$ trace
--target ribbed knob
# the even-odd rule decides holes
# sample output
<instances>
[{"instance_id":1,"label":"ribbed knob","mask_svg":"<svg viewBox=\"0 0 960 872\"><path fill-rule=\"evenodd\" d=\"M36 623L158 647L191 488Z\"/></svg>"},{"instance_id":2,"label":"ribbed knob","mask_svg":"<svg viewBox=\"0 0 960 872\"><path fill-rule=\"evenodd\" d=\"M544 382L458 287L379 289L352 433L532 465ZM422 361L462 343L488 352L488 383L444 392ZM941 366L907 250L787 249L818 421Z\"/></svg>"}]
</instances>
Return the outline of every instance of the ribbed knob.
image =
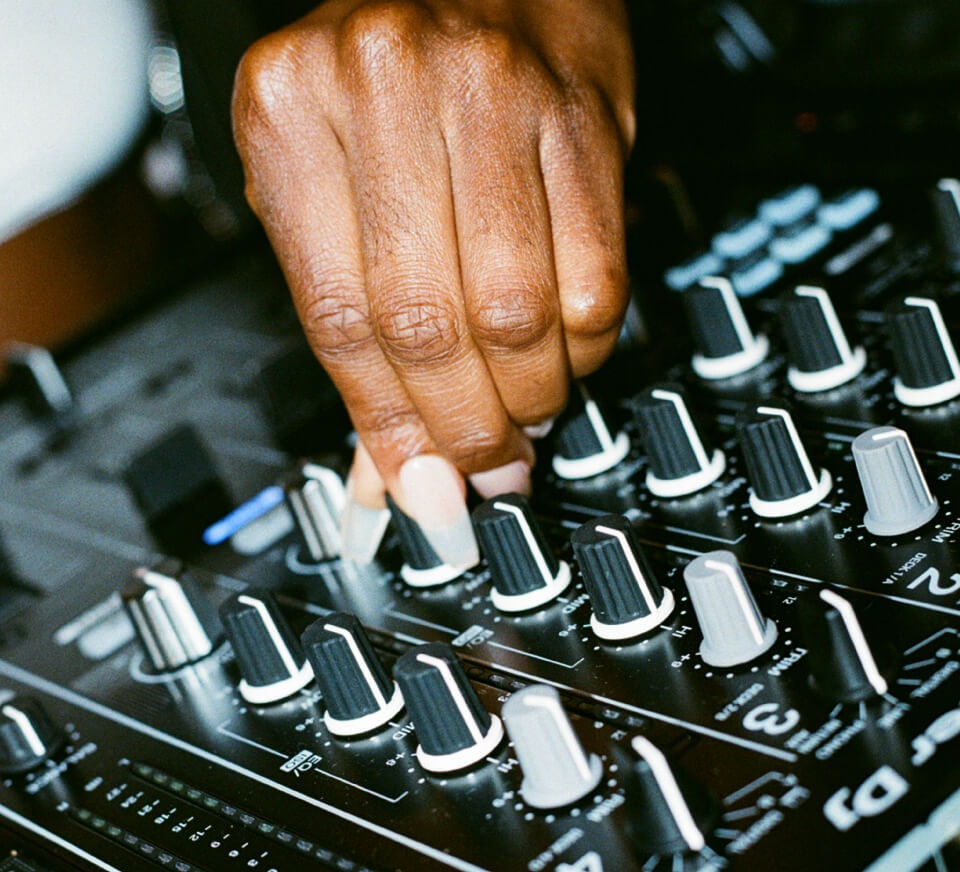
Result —
<instances>
[{"instance_id":1,"label":"ribbed knob","mask_svg":"<svg viewBox=\"0 0 960 872\"><path fill-rule=\"evenodd\" d=\"M708 277L701 280L699 285L684 292L683 297L696 349L691 362L694 372L702 378L709 380L724 379L745 373L763 361L769 352L769 343L764 335L754 335L747 321L733 287L728 278Z\"/></svg>"},{"instance_id":2,"label":"ribbed knob","mask_svg":"<svg viewBox=\"0 0 960 872\"><path fill-rule=\"evenodd\" d=\"M955 272L960 271L960 181L952 178L944 178L939 181L934 191L934 204L942 251L948 268Z\"/></svg>"},{"instance_id":3,"label":"ribbed knob","mask_svg":"<svg viewBox=\"0 0 960 872\"><path fill-rule=\"evenodd\" d=\"M852 606L849 601L832 591L823 589L815 599L802 599L800 613L801 625L808 650L807 659L809 664L811 683L818 692L836 702L848 703L861 701L887 692L888 685L880 670Z\"/></svg>"},{"instance_id":4,"label":"ribbed knob","mask_svg":"<svg viewBox=\"0 0 960 872\"><path fill-rule=\"evenodd\" d=\"M660 585L637 541L632 524L623 515L610 515L584 523L572 536L572 545L593 610L591 625L595 635L606 640L621 640L644 634L658 627L674 611L673 593Z\"/></svg>"},{"instance_id":5,"label":"ribbed knob","mask_svg":"<svg viewBox=\"0 0 960 872\"><path fill-rule=\"evenodd\" d=\"M830 297L823 288L799 286L785 302L780 313L781 328L787 345L789 362L787 377L789 383L797 392L816 392L830 390L851 380L862 372L866 363L866 353L862 347L851 348L837 316Z\"/></svg>"},{"instance_id":6,"label":"ribbed knob","mask_svg":"<svg viewBox=\"0 0 960 872\"><path fill-rule=\"evenodd\" d=\"M473 511L473 521L480 549L486 560L493 585L491 600L497 609L507 612L520 612L539 607L557 597L569 584L571 576L568 564L558 560L546 540L525 497L518 494L507 494L486 501Z\"/></svg>"},{"instance_id":7,"label":"ribbed knob","mask_svg":"<svg viewBox=\"0 0 960 872\"><path fill-rule=\"evenodd\" d=\"M39 701L31 697L17 696L0 705L0 773L13 774L26 771L36 766L58 749L65 739L64 734L56 728Z\"/></svg>"},{"instance_id":8,"label":"ribbed knob","mask_svg":"<svg viewBox=\"0 0 960 872\"><path fill-rule=\"evenodd\" d=\"M766 518L779 518L801 513L813 507L828 495L832 486L831 475L825 470L816 471L812 465L789 411L780 407L762 405L744 411L737 419L736 426L739 444L746 464L747 476L751 485L750 506L758 516Z\"/></svg>"},{"instance_id":9,"label":"ribbed knob","mask_svg":"<svg viewBox=\"0 0 960 872\"><path fill-rule=\"evenodd\" d=\"M564 414L554 427L555 454L552 461L553 469L559 477L569 480L578 480L600 474L613 468L625 458L630 449L629 437L623 432L613 436L599 407L582 382L578 382L575 386Z\"/></svg>"},{"instance_id":10,"label":"ribbed knob","mask_svg":"<svg viewBox=\"0 0 960 872\"><path fill-rule=\"evenodd\" d=\"M711 666L726 667L744 664L758 657L769 649L777 638L776 624L762 615L750 590L738 561L731 552L721 550L704 554L688 564L684 571L684 578L703 636L700 652L702 659Z\"/></svg>"},{"instance_id":11,"label":"ribbed knob","mask_svg":"<svg viewBox=\"0 0 960 872\"><path fill-rule=\"evenodd\" d=\"M345 489L339 475L331 469L316 464L305 463L297 473L284 483L284 493L299 534L310 557L317 562L334 558L340 555L340 522L345 504Z\"/></svg>"},{"instance_id":12,"label":"ribbed knob","mask_svg":"<svg viewBox=\"0 0 960 872\"><path fill-rule=\"evenodd\" d=\"M920 297L908 297L887 316L895 365L894 393L899 402L910 407L924 407L947 401L960 395L960 361L938 305L934 300Z\"/></svg>"},{"instance_id":13,"label":"ribbed knob","mask_svg":"<svg viewBox=\"0 0 960 872\"><path fill-rule=\"evenodd\" d=\"M503 705L502 717L524 776L520 790L524 802L537 809L559 808L577 802L596 788L603 774L602 763L597 755L585 753L562 706L559 695L553 687L534 685L513 693Z\"/></svg>"},{"instance_id":14,"label":"ribbed knob","mask_svg":"<svg viewBox=\"0 0 960 872\"><path fill-rule=\"evenodd\" d=\"M335 736L357 736L379 729L397 715L403 707L403 700L398 687L383 668L366 634L355 616L344 613L333 613L310 624L300 638L306 655L311 665L326 706L324 721L329 731Z\"/></svg>"},{"instance_id":15,"label":"ribbed knob","mask_svg":"<svg viewBox=\"0 0 960 872\"><path fill-rule=\"evenodd\" d=\"M249 589L243 593L235 594L221 606L220 615L242 676L238 689L244 699L253 704L266 704L276 702L292 695L304 687L313 677L313 672L304 655L300 643L280 611L270 592Z\"/></svg>"},{"instance_id":16,"label":"ribbed knob","mask_svg":"<svg viewBox=\"0 0 960 872\"><path fill-rule=\"evenodd\" d=\"M427 540L418 524L401 510L388 495L387 502L404 561L399 572L403 580L412 587L423 588L441 585L460 577L467 567L455 567L447 564L439 558Z\"/></svg>"},{"instance_id":17,"label":"ribbed knob","mask_svg":"<svg viewBox=\"0 0 960 872\"><path fill-rule=\"evenodd\" d=\"M870 533L880 536L895 536L915 530L928 522L938 513L938 502L929 489L907 434L891 425L871 429L859 435L853 442L852 453L867 505L863 523Z\"/></svg>"},{"instance_id":18,"label":"ribbed knob","mask_svg":"<svg viewBox=\"0 0 960 872\"><path fill-rule=\"evenodd\" d=\"M701 852L706 846L706 839L719 817L719 805L702 785L693 779L680 766L672 766L663 753L645 737L635 736L627 746L614 745L614 756L624 789L628 815L627 832L640 856L680 854L687 852Z\"/></svg>"},{"instance_id":19,"label":"ribbed knob","mask_svg":"<svg viewBox=\"0 0 960 872\"><path fill-rule=\"evenodd\" d=\"M211 653L223 634L223 629L216 612L194 581L170 564L154 570L142 567L136 569L131 580L122 592L122 600L153 667L159 671L174 670L199 660Z\"/></svg>"},{"instance_id":20,"label":"ribbed knob","mask_svg":"<svg viewBox=\"0 0 960 872\"><path fill-rule=\"evenodd\" d=\"M662 385L646 389L638 397L634 407L648 461L646 486L655 496L666 498L685 496L703 489L718 479L725 469L725 457L723 452L708 445L692 417L681 389L673 385Z\"/></svg>"},{"instance_id":21,"label":"ribbed knob","mask_svg":"<svg viewBox=\"0 0 960 872\"><path fill-rule=\"evenodd\" d=\"M419 741L416 753L421 766L429 772L443 773L469 768L482 760L494 750L503 738L503 727L500 719L485 710L451 648L443 643L432 643L413 648L400 657L394 668L394 677L399 685Z\"/></svg>"}]
</instances>

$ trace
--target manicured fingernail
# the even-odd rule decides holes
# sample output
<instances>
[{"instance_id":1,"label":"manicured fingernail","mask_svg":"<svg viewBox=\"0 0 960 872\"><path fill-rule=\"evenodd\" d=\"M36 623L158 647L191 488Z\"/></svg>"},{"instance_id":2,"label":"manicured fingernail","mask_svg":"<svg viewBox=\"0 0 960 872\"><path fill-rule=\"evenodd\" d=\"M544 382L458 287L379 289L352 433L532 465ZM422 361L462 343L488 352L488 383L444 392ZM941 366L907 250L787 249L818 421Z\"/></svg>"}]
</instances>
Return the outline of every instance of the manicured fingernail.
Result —
<instances>
[{"instance_id":1,"label":"manicured fingernail","mask_svg":"<svg viewBox=\"0 0 960 872\"><path fill-rule=\"evenodd\" d=\"M536 425L530 425L523 427L523 431L530 439L541 439L548 435L551 431L556 418L550 418Z\"/></svg>"},{"instance_id":2,"label":"manicured fingernail","mask_svg":"<svg viewBox=\"0 0 960 872\"><path fill-rule=\"evenodd\" d=\"M470 481L475 490L483 497L487 499L507 493L521 493L529 497L531 490L531 471L529 466L525 461L517 460L494 469L471 475Z\"/></svg>"},{"instance_id":3,"label":"manicured fingernail","mask_svg":"<svg viewBox=\"0 0 960 872\"><path fill-rule=\"evenodd\" d=\"M369 563L374 559L390 519L390 512L386 509L373 509L360 505L352 497L348 497L341 519L340 529L341 535L341 556L359 563Z\"/></svg>"},{"instance_id":4,"label":"manicured fingernail","mask_svg":"<svg viewBox=\"0 0 960 872\"><path fill-rule=\"evenodd\" d=\"M399 482L402 493L399 500L404 511L417 522L423 534L439 558L450 566L467 568L479 562L479 553L469 514L467 510L459 474L449 462L437 455L421 455L407 460L400 469Z\"/></svg>"}]
</instances>

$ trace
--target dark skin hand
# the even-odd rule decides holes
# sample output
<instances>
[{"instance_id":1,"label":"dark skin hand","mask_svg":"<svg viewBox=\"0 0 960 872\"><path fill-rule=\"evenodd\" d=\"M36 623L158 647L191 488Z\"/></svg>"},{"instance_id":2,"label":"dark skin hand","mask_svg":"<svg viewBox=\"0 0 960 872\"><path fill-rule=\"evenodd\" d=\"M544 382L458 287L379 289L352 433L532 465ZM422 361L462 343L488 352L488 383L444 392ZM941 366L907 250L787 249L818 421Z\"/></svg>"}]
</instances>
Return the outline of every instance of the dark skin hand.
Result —
<instances>
[{"instance_id":1,"label":"dark skin hand","mask_svg":"<svg viewBox=\"0 0 960 872\"><path fill-rule=\"evenodd\" d=\"M624 6L611 0L331 0L304 19L252 46L238 70L234 104L235 135L247 173L248 199L266 229L285 272L310 344L343 396L361 443L347 484L351 499L344 520L344 552L359 559L370 559L386 489L421 525L440 557L457 566L477 559L464 504L465 477L484 495L528 488L534 454L529 435L564 408L570 380L595 370L613 350L627 300L623 218L623 167L635 133L632 59Z\"/></svg>"}]
</instances>

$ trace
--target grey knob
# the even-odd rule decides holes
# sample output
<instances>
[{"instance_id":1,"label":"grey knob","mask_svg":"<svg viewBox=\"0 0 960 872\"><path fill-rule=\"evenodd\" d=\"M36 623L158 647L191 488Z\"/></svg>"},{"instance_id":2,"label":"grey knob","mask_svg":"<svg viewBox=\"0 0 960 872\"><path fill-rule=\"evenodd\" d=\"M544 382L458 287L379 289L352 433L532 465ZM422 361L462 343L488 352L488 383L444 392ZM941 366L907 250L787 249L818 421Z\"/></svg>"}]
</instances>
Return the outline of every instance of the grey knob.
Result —
<instances>
[{"instance_id":1,"label":"grey knob","mask_svg":"<svg viewBox=\"0 0 960 872\"><path fill-rule=\"evenodd\" d=\"M702 659L711 666L726 667L747 663L767 651L778 637L775 623L762 615L748 586L737 558L731 552L720 550L705 554L692 561L684 570L684 577L703 636L700 652Z\"/></svg>"},{"instance_id":2,"label":"grey knob","mask_svg":"<svg viewBox=\"0 0 960 872\"><path fill-rule=\"evenodd\" d=\"M503 721L524 775L520 790L524 802L535 808L559 808L577 802L596 788L603 774L602 763L597 755L585 753L561 704L559 695L553 687L535 684L512 694L502 707Z\"/></svg>"},{"instance_id":3,"label":"grey knob","mask_svg":"<svg viewBox=\"0 0 960 872\"><path fill-rule=\"evenodd\" d=\"M903 431L890 425L871 429L859 435L853 442L852 453L863 490L867 507L864 524L869 532L878 536L895 536L917 529L932 519L938 511L938 502L929 489L907 434Z\"/></svg>"},{"instance_id":4,"label":"grey knob","mask_svg":"<svg viewBox=\"0 0 960 872\"><path fill-rule=\"evenodd\" d=\"M202 659L212 652L223 633L221 624L213 608L193 581L170 566L155 570L141 567L134 571L132 580L123 591L122 600L154 669L160 671L174 670Z\"/></svg>"},{"instance_id":5,"label":"grey knob","mask_svg":"<svg viewBox=\"0 0 960 872\"><path fill-rule=\"evenodd\" d=\"M331 469L312 463L305 463L299 472L285 483L284 490L287 503L308 553L314 561L327 560L340 555L340 520L345 504L345 490L339 475Z\"/></svg>"}]
</instances>

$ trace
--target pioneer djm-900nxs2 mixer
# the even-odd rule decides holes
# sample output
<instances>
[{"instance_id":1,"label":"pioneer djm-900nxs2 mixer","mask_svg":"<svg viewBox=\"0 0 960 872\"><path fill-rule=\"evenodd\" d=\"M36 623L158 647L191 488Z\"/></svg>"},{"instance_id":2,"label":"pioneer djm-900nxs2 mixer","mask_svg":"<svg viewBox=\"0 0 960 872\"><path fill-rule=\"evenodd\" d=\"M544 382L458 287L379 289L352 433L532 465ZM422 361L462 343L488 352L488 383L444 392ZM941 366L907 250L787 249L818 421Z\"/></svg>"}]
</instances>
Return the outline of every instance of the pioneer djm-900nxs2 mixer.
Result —
<instances>
[{"instance_id":1,"label":"pioneer djm-900nxs2 mixer","mask_svg":"<svg viewBox=\"0 0 960 872\"><path fill-rule=\"evenodd\" d=\"M697 254L638 291L646 326L629 332L605 370L574 392L570 408L542 445L532 501L511 494L471 505L483 559L469 569L441 564L411 521L396 513L374 564L339 560L336 522L349 450L347 419L305 347L285 291L272 268L248 257L57 360L38 348L13 349L14 384L0 406L0 528L4 547L0 650L0 870L435 870L946 869L960 863L960 372L953 343L960 339L960 186L947 178L935 187L932 210L863 187L840 193L803 185L760 199Z\"/></svg>"}]
</instances>

